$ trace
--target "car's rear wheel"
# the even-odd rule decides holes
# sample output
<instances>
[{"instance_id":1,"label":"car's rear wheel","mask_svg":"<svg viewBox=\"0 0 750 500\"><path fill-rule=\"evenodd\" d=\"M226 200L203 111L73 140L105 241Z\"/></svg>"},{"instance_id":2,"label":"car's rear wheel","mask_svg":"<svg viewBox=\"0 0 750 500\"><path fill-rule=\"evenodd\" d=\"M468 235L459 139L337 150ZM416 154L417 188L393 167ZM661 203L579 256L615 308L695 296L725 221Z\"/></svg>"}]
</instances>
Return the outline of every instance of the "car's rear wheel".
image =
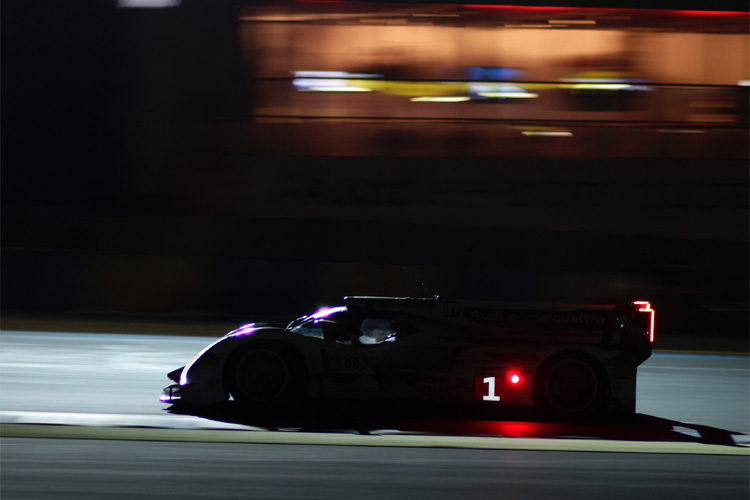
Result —
<instances>
[{"instance_id":1,"label":"car's rear wheel","mask_svg":"<svg viewBox=\"0 0 750 500\"><path fill-rule=\"evenodd\" d=\"M302 384L299 367L293 361L293 357L281 349L265 346L242 348L230 357L225 374L226 384L234 400L251 410L264 413L275 413L290 410L300 402Z\"/></svg>"},{"instance_id":2,"label":"car's rear wheel","mask_svg":"<svg viewBox=\"0 0 750 500\"><path fill-rule=\"evenodd\" d=\"M587 359L584 355L574 353L554 358L543 365L537 375L534 390L534 397L537 404L543 411L554 418L566 420L575 419L581 419L600 416L605 409L609 391L608 384L601 368L597 366L594 360Z\"/></svg>"}]
</instances>

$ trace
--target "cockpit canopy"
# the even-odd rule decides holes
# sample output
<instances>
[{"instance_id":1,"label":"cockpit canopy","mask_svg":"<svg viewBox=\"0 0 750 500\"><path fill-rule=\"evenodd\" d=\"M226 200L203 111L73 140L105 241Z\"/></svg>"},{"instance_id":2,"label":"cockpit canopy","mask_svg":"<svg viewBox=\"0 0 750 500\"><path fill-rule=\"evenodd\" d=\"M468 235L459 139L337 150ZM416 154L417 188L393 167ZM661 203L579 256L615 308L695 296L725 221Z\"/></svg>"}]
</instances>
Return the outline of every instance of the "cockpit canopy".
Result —
<instances>
[{"instance_id":1,"label":"cockpit canopy","mask_svg":"<svg viewBox=\"0 0 750 500\"><path fill-rule=\"evenodd\" d=\"M287 326L286 331L295 334L355 345L370 346L394 341L417 330L408 322L389 317L362 316L351 311L345 306L323 308L308 316L304 316L293 321Z\"/></svg>"}]
</instances>

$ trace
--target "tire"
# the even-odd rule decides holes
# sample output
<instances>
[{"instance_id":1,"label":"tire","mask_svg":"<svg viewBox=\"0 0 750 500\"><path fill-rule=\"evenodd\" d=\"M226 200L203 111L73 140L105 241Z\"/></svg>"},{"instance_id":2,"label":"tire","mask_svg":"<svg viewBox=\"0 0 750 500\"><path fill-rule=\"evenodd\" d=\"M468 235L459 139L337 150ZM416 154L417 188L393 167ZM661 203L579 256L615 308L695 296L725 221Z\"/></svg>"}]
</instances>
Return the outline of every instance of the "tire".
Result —
<instances>
[{"instance_id":1,"label":"tire","mask_svg":"<svg viewBox=\"0 0 750 500\"><path fill-rule=\"evenodd\" d=\"M585 355L576 353L571 353L566 355L558 356L550 360L543 365L535 378L534 393L535 404L546 414L558 420L573 420L586 419L600 416L604 413L609 396L609 386L603 370L597 362Z\"/></svg>"},{"instance_id":2,"label":"tire","mask_svg":"<svg viewBox=\"0 0 750 500\"><path fill-rule=\"evenodd\" d=\"M293 362L294 357L280 348L268 346L255 346L239 350L230 357L225 372L226 385L234 400L247 409L261 414L272 415L283 413L295 409L302 399L302 379L299 365Z\"/></svg>"}]
</instances>

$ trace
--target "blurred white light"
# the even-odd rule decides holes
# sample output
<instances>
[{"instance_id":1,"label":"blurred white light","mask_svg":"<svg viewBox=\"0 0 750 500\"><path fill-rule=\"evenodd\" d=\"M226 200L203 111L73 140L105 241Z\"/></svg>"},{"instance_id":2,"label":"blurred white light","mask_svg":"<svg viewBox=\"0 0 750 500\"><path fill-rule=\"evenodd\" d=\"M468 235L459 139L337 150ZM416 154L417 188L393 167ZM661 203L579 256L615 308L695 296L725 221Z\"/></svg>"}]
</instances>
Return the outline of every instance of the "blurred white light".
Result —
<instances>
[{"instance_id":1,"label":"blurred white light","mask_svg":"<svg viewBox=\"0 0 750 500\"><path fill-rule=\"evenodd\" d=\"M298 78L293 81L294 86L300 91L327 92L371 92L372 90L367 88L350 85L348 80L338 79L308 78Z\"/></svg>"},{"instance_id":2,"label":"blurred white light","mask_svg":"<svg viewBox=\"0 0 750 500\"><path fill-rule=\"evenodd\" d=\"M469 101L471 97L463 96L426 96L422 97L417 97L409 99L413 102L460 102Z\"/></svg>"},{"instance_id":3,"label":"blurred white light","mask_svg":"<svg viewBox=\"0 0 750 500\"><path fill-rule=\"evenodd\" d=\"M375 78L380 77L383 75L373 74L350 73L342 71L293 71L295 77L302 78Z\"/></svg>"},{"instance_id":4,"label":"blurred white light","mask_svg":"<svg viewBox=\"0 0 750 500\"><path fill-rule=\"evenodd\" d=\"M568 86L569 88L576 89L588 89L611 90L617 90L626 89L632 86L628 84L602 83L582 83Z\"/></svg>"},{"instance_id":5,"label":"blurred white light","mask_svg":"<svg viewBox=\"0 0 750 500\"><path fill-rule=\"evenodd\" d=\"M298 90L304 91L327 92L370 92L373 90L359 87L337 86L309 86L311 87L303 88Z\"/></svg>"},{"instance_id":6,"label":"blurred white light","mask_svg":"<svg viewBox=\"0 0 750 500\"><path fill-rule=\"evenodd\" d=\"M527 92L524 88L504 83L470 83L469 85L470 91L481 97L490 98L537 98L539 94Z\"/></svg>"},{"instance_id":7,"label":"blurred white light","mask_svg":"<svg viewBox=\"0 0 750 500\"><path fill-rule=\"evenodd\" d=\"M292 84L300 91L325 92L372 92L370 88L353 85L349 79L353 78L360 79L367 79L378 78L382 75L372 74L365 74L351 73L339 71L294 71L295 78Z\"/></svg>"},{"instance_id":8,"label":"blurred white light","mask_svg":"<svg viewBox=\"0 0 750 500\"><path fill-rule=\"evenodd\" d=\"M534 93L524 92L495 92L490 91L486 92L479 92L478 95L482 97L493 98L537 98L538 94Z\"/></svg>"}]
</instances>

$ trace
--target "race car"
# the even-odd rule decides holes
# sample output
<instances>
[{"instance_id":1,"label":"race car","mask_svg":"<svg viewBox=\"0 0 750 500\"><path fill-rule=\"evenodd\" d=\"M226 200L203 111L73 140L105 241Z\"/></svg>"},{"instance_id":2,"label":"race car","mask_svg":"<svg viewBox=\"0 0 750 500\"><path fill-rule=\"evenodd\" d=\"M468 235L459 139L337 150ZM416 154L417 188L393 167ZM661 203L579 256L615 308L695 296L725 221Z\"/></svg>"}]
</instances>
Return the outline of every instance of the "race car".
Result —
<instances>
[{"instance_id":1,"label":"race car","mask_svg":"<svg viewBox=\"0 0 750 500\"><path fill-rule=\"evenodd\" d=\"M654 335L654 311L648 300L616 305L547 304L493 302L432 298L350 296L343 299L343 305L323 308L283 325L258 323L244 325L207 346L185 366L167 374L176 383L165 388L159 400L172 404L210 405L233 400L249 413L268 416L296 411L309 401L321 401L438 403L453 408L496 410L512 407L529 407L554 418L566 420L635 413L637 367L650 356Z\"/></svg>"}]
</instances>

